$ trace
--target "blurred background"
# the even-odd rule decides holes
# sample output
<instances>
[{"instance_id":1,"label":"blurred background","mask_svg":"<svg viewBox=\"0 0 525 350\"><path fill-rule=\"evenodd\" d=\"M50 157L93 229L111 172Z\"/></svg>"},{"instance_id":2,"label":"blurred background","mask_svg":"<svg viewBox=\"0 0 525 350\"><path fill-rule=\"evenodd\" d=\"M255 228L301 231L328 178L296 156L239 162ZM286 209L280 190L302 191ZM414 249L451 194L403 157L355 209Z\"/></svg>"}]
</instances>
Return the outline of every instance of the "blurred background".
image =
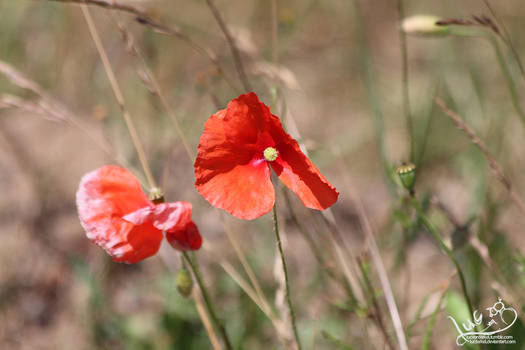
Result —
<instances>
[{"instance_id":1,"label":"blurred background","mask_svg":"<svg viewBox=\"0 0 525 350\"><path fill-rule=\"evenodd\" d=\"M277 201L300 333L305 349L374 349L399 348L383 290L360 223L360 204L370 221L404 325L410 348L455 349L457 332L447 315L461 318L467 311L454 267L410 207L393 169L410 158L410 142L403 101L403 66L397 3L380 1L260 0L248 1L214 1L236 44L251 88L282 118L288 131L306 147L314 163L342 194L332 209L347 263L361 266L357 277L367 300L357 307L344 291L344 275L323 217L305 208L290 191L290 205L279 187ZM108 78L79 5L58 1L0 0L0 293L0 349L207 349L211 347L193 302L180 296L174 282L180 259L176 252L164 246L160 254L134 265L114 264L105 252L86 239L76 214L75 194L81 176L105 164L120 164L145 179ZM403 1L405 16L428 14L474 22L472 15L490 17L499 33L485 25L458 26L458 34L439 37L406 36L408 81L417 171L416 198L462 266L474 308L484 311L501 297L523 316L525 217L491 169L486 157L433 101L439 96L486 144L512 184L512 191L521 199L525 193L525 142L521 103L525 79L516 58L525 55L524 6L520 0L491 3L493 12L482 0L447 1ZM171 118L178 119L189 147L195 152L205 120L245 90L229 45L206 1L119 1L144 11L138 14L90 5L90 11L155 176L169 199L193 202L195 220L206 242L198 255L204 278L237 349L283 349L271 322L223 267L230 266L248 281L216 211L195 191L192 165ZM270 302L279 314L283 307L271 215L244 222L223 214ZM517 343L499 348L525 348L525 329L519 319L510 331ZM165 110L157 90L157 83L172 112Z\"/></svg>"}]
</instances>

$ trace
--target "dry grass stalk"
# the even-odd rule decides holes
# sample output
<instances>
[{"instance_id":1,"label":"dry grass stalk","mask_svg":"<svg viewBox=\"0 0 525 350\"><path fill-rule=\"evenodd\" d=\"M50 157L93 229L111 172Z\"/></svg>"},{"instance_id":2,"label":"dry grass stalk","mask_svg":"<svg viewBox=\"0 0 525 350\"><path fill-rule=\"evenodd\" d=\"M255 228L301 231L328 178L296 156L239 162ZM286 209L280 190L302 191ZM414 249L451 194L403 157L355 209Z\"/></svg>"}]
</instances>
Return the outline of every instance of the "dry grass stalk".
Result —
<instances>
[{"instance_id":1,"label":"dry grass stalk","mask_svg":"<svg viewBox=\"0 0 525 350\"><path fill-rule=\"evenodd\" d=\"M63 123L64 121L64 115L58 111L41 99L36 102L20 98L20 97L8 94L5 94L0 97L0 109L19 109L28 112L40 115L46 119L56 122Z\"/></svg>"},{"instance_id":2,"label":"dry grass stalk","mask_svg":"<svg viewBox=\"0 0 525 350\"><path fill-rule=\"evenodd\" d=\"M239 51L229 30L220 13L215 5L214 0L206 0L207 4L211 11L226 39L231 51L239 77L243 85L243 87L246 92L251 91L251 87L248 81L243 64Z\"/></svg>"},{"instance_id":3,"label":"dry grass stalk","mask_svg":"<svg viewBox=\"0 0 525 350\"><path fill-rule=\"evenodd\" d=\"M127 13L135 15L137 23L149 28L157 33L165 35L174 36L188 44L195 51L209 60L221 75L232 88L237 91L237 89L226 74L216 55L212 50L197 43L187 35L176 25L166 25L150 17L146 10L145 10L140 7L113 0L47 0L56 2L65 3L88 5L96 6L108 9Z\"/></svg>"},{"instance_id":4,"label":"dry grass stalk","mask_svg":"<svg viewBox=\"0 0 525 350\"><path fill-rule=\"evenodd\" d=\"M145 10L138 6L132 5L127 1L121 2L123 1L111 0L48 0L51 1L66 3L75 3L89 5L93 5L109 9L118 10L130 13L139 16L143 16L147 17L148 16Z\"/></svg>"},{"instance_id":5,"label":"dry grass stalk","mask_svg":"<svg viewBox=\"0 0 525 350\"><path fill-rule=\"evenodd\" d=\"M464 123L461 117L447 107L444 101L436 97L435 99L435 103L440 106L443 112L451 118L455 124L457 128L465 132L471 140L482 152L489 163L489 165L497 179L501 182L508 192L510 198L523 214L525 216L525 206L514 190L509 178L505 174L501 166L497 162L488 148L485 144L468 125Z\"/></svg>"},{"instance_id":6,"label":"dry grass stalk","mask_svg":"<svg viewBox=\"0 0 525 350\"><path fill-rule=\"evenodd\" d=\"M144 56L135 43L135 40L133 36L122 23L117 23L122 38L133 55L139 57L142 66L142 70L137 71L138 75L151 92L157 96L175 127L191 163L192 161L193 163L194 155L185 137L181 137L183 132L179 122L173 110L170 106L165 95L153 73L147 64Z\"/></svg>"},{"instance_id":7,"label":"dry grass stalk","mask_svg":"<svg viewBox=\"0 0 525 350\"><path fill-rule=\"evenodd\" d=\"M473 15L472 19L460 18L449 18L441 20L436 22L437 25L447 26L448 25L473 26L479 26L484 27L490 30L496 34L496 35L501 37L501 32L496 24L488 17L484 15L478 16Z\"/></svg>"},{"instance_id":8,"label":"dry grass stalk","mask_svg":"<svg viewBox=\"0 0 525 350\"><path fill-rule=\"evenodd\" d=\"M363 278L364 284L369 295L371 300L373 311L371 312L371 316L376 322L385 340L386 345L389 349L394 350L395 348L389 335L386 327L383 320L383 314L379 304L375 292L374 288L370 280L368 275L365 271L364 262L358 256L357 261L361 269Z\"/></svg>"},{"instance_id":9,"label":"dry grass stalk","mask_svg":"<svg viewBox=\"0 0 525 350\"><path fill-rule=\"evenodd\" d=\"M118 103L128 130L137 153L144 172L148 181L150 188L158 187L157 186L146 158L145 152L139 138L129 112L125 106L124 98L114 72L109 61L109 59L103 46L99 35L88 8L85 4L81 4L80 6L88 27L89 31L91 35L102 62L113 92Z\"/></svg>"},{"instance_id":10,"label":"dry grass stalk","mask_svg":"<svg viewBox=\"0 0 525 350\"><path fill-rule=\"evenodd\" d=\"M352 200L356 206L361 228L365 234L368 247L374 264L379 277L380 283L384 293L387 305L398 342L400 350L408 350L407 340L399 312L396 303L391 285L389 281L388 274L385 268L376 242L374 236L372 225L369 219L363 204L360 198L356 192L350 181L349 176L345 176L345 178Z\"/></svg>"},{"instance_id":11,"label":"dry grass stalk","mask_svg":"<svg viewBox=\"0 0 525 350\"><path fill-rule=\"evenodd\" d=\"M489 0L482 0L496 21L501 27L503 34L499 34L502 39L510 48L517 63L523 78L525 78L525 70L517 50L514 44L511 39L511 37L503 21L501 20L492 7Z\"/></svg>"},{"instance_id":12,"label":"dry grass stalk","mask_svg":"<svg viewBox=\"0 0 525 350\"><path fill-rule=\"evenodd\" d=\"M206 312L203 306L203 301L201 295L194 288L192 292L192 297L195 301L196 308L202 321L205 328L209 336L210 341L214 350L223 350L218 340L212 325Z\"/></svg>"},{"instance_id":13,"label":"dry grass stalk","mask_svg":"<svg viewBox=\"0 0 525 350\"><path fill-rule=\"evenodd\" d=\"M80 119L60 102L43 89L39 84L25 76L25 75L9 64L0 60L0 73L7 77L13 85L32 92L40 98L36 101L33 101L21 98L13 95L5 94L0 97L0 108L6 109L9 108L14 108L40 115L53 122L65 123L75 127L86 134L98 147L119 164L131 168L127 161L121 155L117 154L106 140L96 136L89 126Z\"/></svg>"},{"instance_id":14,"label":"dry grass stalk","mask_svg":"<svg viewBox=\"0 0 525 350\"><path fill-rule=\"evenodd\" d=\"M49 95L35 82L24 75L12 66L5 62L0 61L0 73L7 77L13 85L15 85L23 89L28 90L40 97L40 101L36 102L32 102L26 101L14 96L8 95L2 96L3 108L19 108L29 110L33 109L34 112L38 112L38 114L46 114L52 120L58 122L65 122L69 113L65 107Z\"/></svg>"}]
</instances>

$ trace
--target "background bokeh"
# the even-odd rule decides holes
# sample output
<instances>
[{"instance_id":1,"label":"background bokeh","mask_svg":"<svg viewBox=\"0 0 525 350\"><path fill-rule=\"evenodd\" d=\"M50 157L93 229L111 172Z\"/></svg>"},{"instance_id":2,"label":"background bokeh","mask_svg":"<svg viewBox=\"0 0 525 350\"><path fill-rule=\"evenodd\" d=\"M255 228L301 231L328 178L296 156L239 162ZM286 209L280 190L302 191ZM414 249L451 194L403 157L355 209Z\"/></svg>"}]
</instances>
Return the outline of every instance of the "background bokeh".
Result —
<instances>
[{"instance_id":1,"label":"background bokeh","mask_svg":"<svg viewBox=\"0 0 525 350\"><path fill-rule=\"evenodd\" d=\"M75 193L82 174L123 158L137 177L144 177L96 48L78 5L50 1L0 0L0 58L40 86L47 96L68 111L64 119L27 108L42 97L0 75L0 277L0 349L209 349L210 345L193 303L179 295L173 281L180 259L169 247L163 247L164 261L156 256L134 265L117 264L86 238L76 215ZM411 348L420 348L431 316L448 281L452 282L434 324L430 342L433 349L454 348L457 334L447 316L463 308L459 284L451 263L406 206L404 191L388 177L397 164L408 160L409 144L402 97L402 66L396 1L356 1L277 0L277 64L272 43L272 14L270 1L215 1L237 44L253 89L282 118L288 130L308 149L311 159L342 194L332 210L348 251L362 260L377 298L389 336L396 345L393 329L375 269L368 255L354 198L360 199L371 222L405 326L410 324L421 305L421 319L414 320L409 342ZM408 38L409 86L418 164L416 192L445 241L460 240L463 235L435 204L436 199L485 246L498 273L488 267L470 244L456 244L454 252L465 270L469 292L479 310L492 305L499 296L524 295L524 217L491 172L486 158L432 101L438 95L486 142L519 195L524 193L525 150L524 126L520 121L498 58L490 41L479 37ZM219 264L225 262L242 271L217 213L194 189L193 167L171 121L145 75L141 59L131 48L136 44L160 86L194 151L207 118L242 91L230 50L205 1L129 1L145 9L152 18L180 28L183 34L215 56L225 70L221 75L207 57L179 37L162 34L136 22L133 15L92 6L90 10L124 95L126 106L136 124L156 179L161 182L168 199L193 202L195 219L206 242L198 254L204 276L232 339L239 349L270 349L282 347L270 322ZM282 194L277 199L301 337L306 349L344 349L343 342L357 349L382 349L385 341L366 310L352 309L342 288L327 277L287 210ZM275 272L276 252L270 214L246 223L224 214L270 300L274 300L281 276ZM406 16L427 13L450 19L492 14L482 0L448 1L403 1ZM525 8L520 0L492 3L520 56L525 55ZM340 273L324 222L292 196L292 206L326 260L326 265ZM525 80L508 45L496 39L521 102ZM513 329L518 348L525 347L524 329L520 321ZM4 102L15 97L25 102L11 108ZM512 306L523 315L521 303Z\"/></svg>"}]
</instances>

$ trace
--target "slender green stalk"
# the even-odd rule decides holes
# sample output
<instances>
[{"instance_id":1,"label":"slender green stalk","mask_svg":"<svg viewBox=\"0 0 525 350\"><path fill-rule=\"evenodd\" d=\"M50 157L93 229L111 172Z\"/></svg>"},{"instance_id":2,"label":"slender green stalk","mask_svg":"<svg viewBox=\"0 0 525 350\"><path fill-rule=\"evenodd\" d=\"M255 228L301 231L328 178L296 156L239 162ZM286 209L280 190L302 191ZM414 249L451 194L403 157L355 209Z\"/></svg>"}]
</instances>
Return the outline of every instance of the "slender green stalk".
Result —
<instances>
[{"instance_id":1,"label":"slender green stalk","mask_svg":"<svg viewBox=\"0 0 525 350\"><path fill-rule=\"evenodd\" d=\"M463 293L469 309L470 314L473 315L473 307L467 290L465 278L461 268L457 260L454 256L452 252L444 242L439 234L436 229L422 210L417 200L413 196L411 202L411 203L421 221L427 230L436 240L449 258L455 266L459 277Z\"/></svg>"},{"instance_id":2,"label":"slender green stalk","mask_svg":"<svg viewBox=\"0 0 525 350\"><path fill-rule=\"evenodd\" d=\"M512 74L509 69L506 61L498 43L496 39L490 36L485 37L489 40L493 47L499 64L508 86L509 91L512 103L524 127L525 127L525 113L522 108L519 95L516 88L515 83L512 77Z\"/></svg>"},{"instance_id":3,"label":"slender green stalk","mask_svg":"<svg viewBox=\"0 0 525 350\"><path fill-rule=\"evenodd\" d=\"M497 37L494 37L492 33L487 33L485 31L461 27L452 27L452 34L459 37L479 37L488 40L493 48L499 65L507 84L513 106L522 123L523 127L525 127L525 113L521 105L519 95L513 77L503 53L498 42ZM505 38L503 38L503 39L505 43Z\"/></svg>"},{"instance_id":4,"label":"slender green stalk","mask_svg":"<svg viewBox=\"0 0 525 350\"><path fill-rule=\"evenodd\" d=\"M358 265L360 269L363 278L364 284L371 299L372 305L375 311L376 312L371 314L371 317L375 319L378 326L384 338L386 344L390 350L396 349L395 348L390 338L387 330L384 323L382 315L383 314L378 302L375 292L369 277L369 273L367 272L361 259L357 258Z\"/></svg>"},{"instance_id":5,"label":"slender green stalk","mask_svg":"<svg viewBox=\"0 0 525 350\"><path fill-rule=\"evenodd\" d=\"M358 41L359 53L359 60L361 68L363 81L365 88L368 105L370 106L375 134L375 138L381 159L383 169L392 195L395 189L394 184L393 173L389 162L384 140L384 119L380 98L376 84L376 76L372 58L370 52L368 42L364 28L363 17L359 0L354 0L354 14L353 18L355 25L356 40Z\"/></svg>"},{"instance_id":6,"label":"slender green stalk","mask_svg":"<svg viewBox=\"0 0 525 350\"><path fill-rule=\"evenodd\" d=\"M214 305L204 284L202 278L197 261L192 259L187 252L182 252L183 256L187 262L191 269L200 288L201 292L209 313L212 318L222 337L225 345L228 350L232 350L233 347L227 333L225 328L222 322L216 313Z\"/></svg>"},{"instance_id":7,"label":"slender green stalk","mask_svg":"<svg viewBox=\"0 0 525 350\"><path fill-rule=\"evenodd\" d=\"M239 76L241 82L246 93L247 92L252 90L247 77L241 57L241 55L238 49L229 29L215 4L214 0L205 0L216 21L224 35L233 57L235 67Z\"/></svg>"},{"instance_id":8,"label":"slender green stalk","mask_svg":"<svg viewBox=\"0 0 525 350\"><path fill-rule=\"evenodd\" d=\"M406 118L406 123L410 141L410 161L413 162L415 161L415 157L414 150L415 152L413 123L410 106L409 90L408 65L408 56L406 40L406 35L402 28L401 24L404 18L404 11L403 0L398 0L398 27L400 44L402 59L402 82L403 104L404 111Z\"/></svg>"},{"instance_id":9,"label":"slender green stalk","mask_svg":"<svg viewBox=\"0 0 525 350\"><path fill-rule=\"evenodd\" d=\"M291 219L300 232L304 238L317 261L318 265L326 272L328 276L343 287L348 295L350 299L352 304L358 306L358 302L350 284L345 278L341 279L332 268L328 267L325 260L320 248L313 238L308 232L305 227L301 223L292 205L288 191L283 191L283 195L285 199L286 205L288 207Z\"/></svg>"},{"instance_id":10,"label":"slender green stalk","mask_svg":"<svg viewBox=\"0 0 525 350\"><path fill-rule=\"evenodd\" d=\"M299 350L302 349L297 329L294 309L291 301L288 274L280 237L278 225L276 205L274 205L273 210L273 215L274 231L281 260L285 281L285 292L290 314L290 318L293 331L296 342Z\"/></svg>"},{"instance_id":11,"label":"slender green stalk","mask_svg":"<svg viewBox=\"0 0 525 350\"><path fill-rule=\"evenodd\" d=\"M523 78L525 78L525 70L522 63L518 53L511 39L511 37L503 21L499 17L495 11L490 4L489 0L483 0L483 1L501 28L504 34L500 36L510 49L517 63Z\"/></svg>"},{"instance_id":12,"label":"slender green stalk","mask_svg":"<svg viewBox=\"0 0 525 350\"><path fill-rule=\"evenodd\" d=\"M434 310L428 323L423 342L421 350L428 350L430 347L430 343L432 335L432 332L434 328L438 313L445 297L447 293L447 289L444 289Z\"/></svg>"}]
</instances>

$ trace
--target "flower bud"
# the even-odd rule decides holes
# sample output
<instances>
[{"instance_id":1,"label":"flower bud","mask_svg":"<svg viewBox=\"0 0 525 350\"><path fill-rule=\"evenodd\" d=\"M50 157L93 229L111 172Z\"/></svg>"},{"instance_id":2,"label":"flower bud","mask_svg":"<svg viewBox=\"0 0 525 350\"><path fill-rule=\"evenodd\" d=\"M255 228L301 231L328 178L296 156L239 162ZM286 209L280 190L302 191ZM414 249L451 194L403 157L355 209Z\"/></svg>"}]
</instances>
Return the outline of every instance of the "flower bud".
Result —
<instances>
[{"instance_id":1,"label":"flower bud","mask_svg":"<svg viewBox=\"0 0 525 350\"><path fill-rule=\"evenodd\" d=\"M414 184L415 186L416 174L416 168L414 164L410 163L406 164L407 163L404 163L397 168L396 171L405 189L411 192L413 192Z\"/></svg>"},{"instance_id":2,"label":"flower bud","mask_svg":"<svg viewBox=\"0 0 525 350\"><path fill-rule=\"evenodd\" d=\"M191 294L193 286L193 280L191 275L189 271L184 267L182 267L179 271L176 277L176 283L177 289L179 292L183 297L187 297Z\"/></svg>"},{"instance_id":3,"label":"flower bud","mask_svg":"<svg viewBox=\"0 0 525 350\"><path fill-rule=\"evenodd\" d=\"M436 16L428 15L417 15L408 17L403 20L401 25L402 29L406 34L410 35L432 37L436 37L445 36L450 34L450 27L447 25L441 25L435 24L442 19Z\"/></svg>"},{"instance_id":4,"label":"flower bud","mask_svg":"<svg viewBox=\"0 0 525 350\"><path fill-rule=\"evenodd\" d=\"M148 197L150 201L154 203L155 204L159 204L164 202L165 201L163 192L160 188L156 187L154 187L150 189Z\"/></svg>"}]
</instances>

